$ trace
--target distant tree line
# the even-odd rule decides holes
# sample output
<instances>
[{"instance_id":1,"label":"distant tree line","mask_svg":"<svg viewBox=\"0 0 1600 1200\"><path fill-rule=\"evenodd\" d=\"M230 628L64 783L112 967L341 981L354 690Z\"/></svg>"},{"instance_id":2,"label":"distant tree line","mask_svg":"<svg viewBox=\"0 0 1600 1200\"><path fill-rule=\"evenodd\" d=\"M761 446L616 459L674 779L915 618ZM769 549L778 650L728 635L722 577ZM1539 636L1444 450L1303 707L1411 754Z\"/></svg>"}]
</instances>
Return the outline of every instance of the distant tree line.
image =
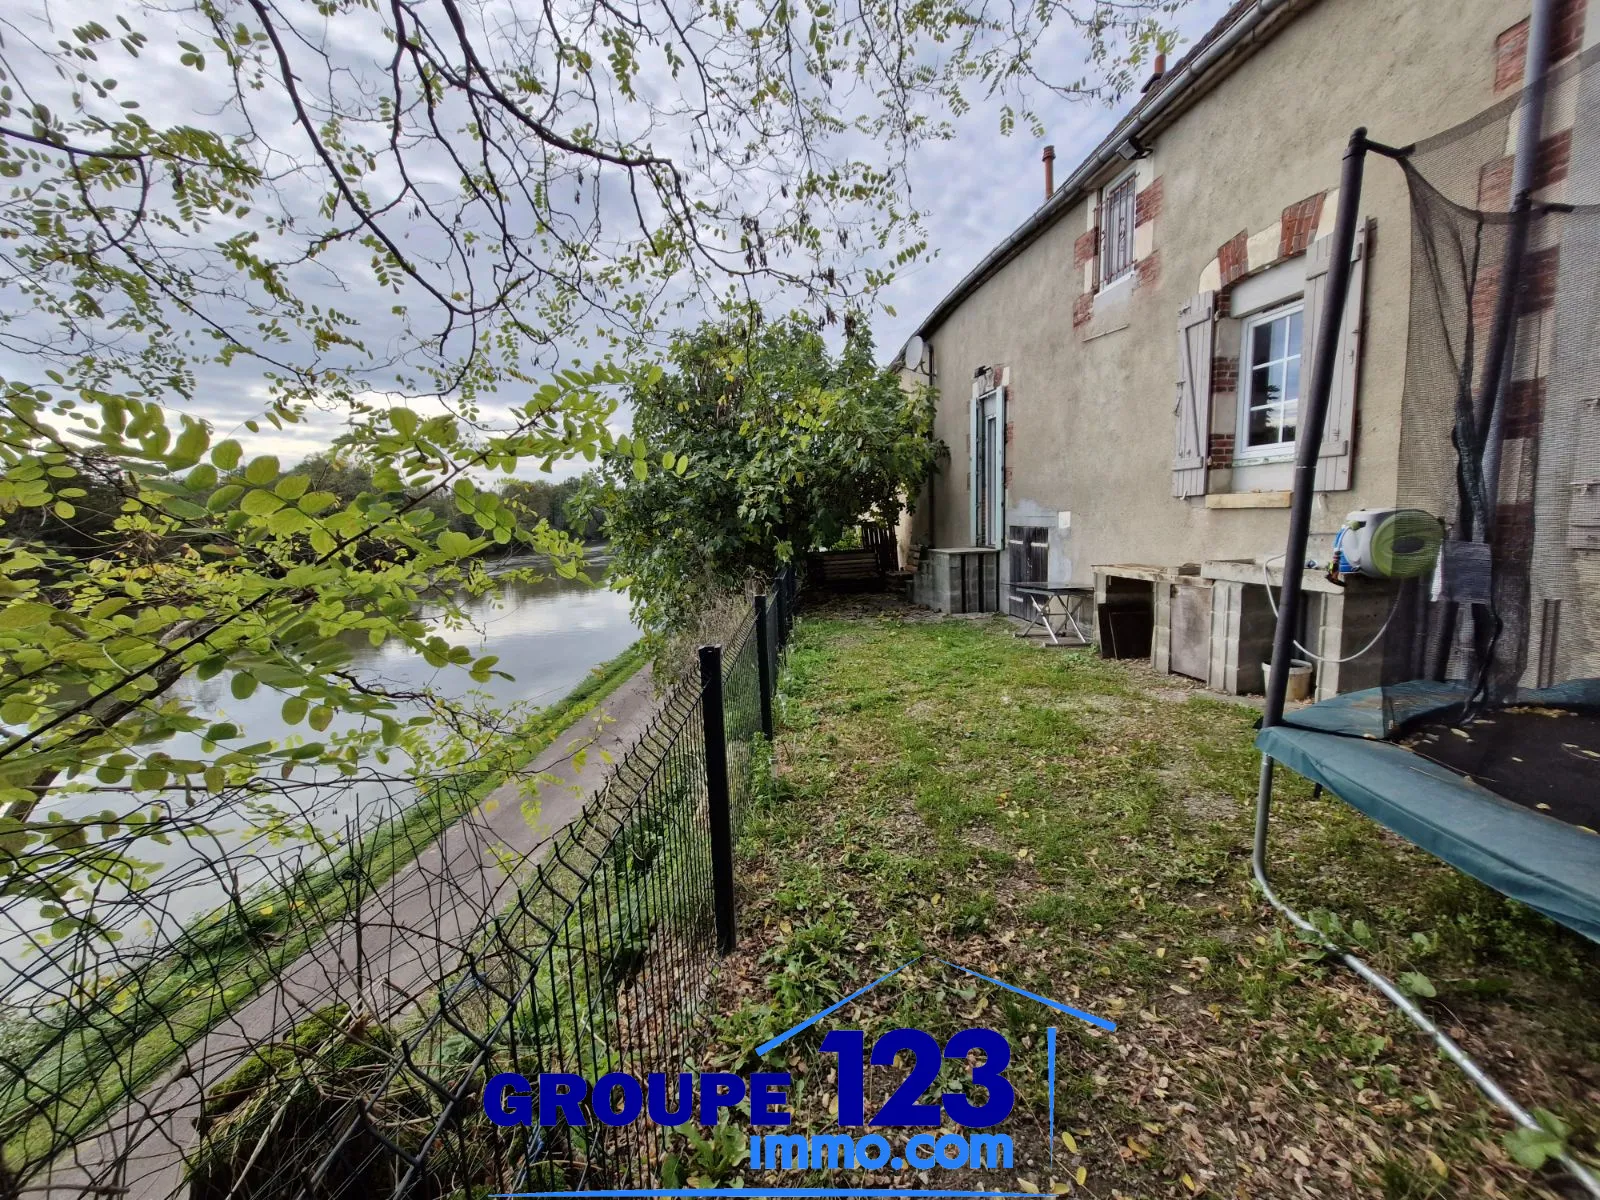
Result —
<instances>
[{"instance_id":1,"label":"distant tree line","mask_svg":"<svg viewBox=\"0 0 1600 1200\"><path fill-rule=\"evenodd\" d=\"M110 457L92 454L85 455L84 469L75 481L82 493L68 505L21 507L0 514L0 537L41 543L68 554L87 558L108 547L126 548L126 533L118 529L118 519L138 517L138 485ZM573 477L561 480L506 478L492 491L528 528L547 521L549 528L587 545L603 540L606 510L594 500L593 479ZM319 452L306 457L292 472L309 477L309 489L333 494L343 504L353 504L359 497L380 494L369 466L350 456ZM460 509L449 491L426 496L417 506L440 519L439 529L451 529L475 538L481 532L473 515ZM189 529L185 541L165 545L167 539L149 538L144 557L155 561L177 546L205 540L205 530ZM219 490L237 482L242 471L219 474L215 485L193 496L202 505ZM487 556L518 552L516 547L491 544L483 551ZM368 546L368 556L382 556L382 545Z\"/></svg>"}]
</instances>

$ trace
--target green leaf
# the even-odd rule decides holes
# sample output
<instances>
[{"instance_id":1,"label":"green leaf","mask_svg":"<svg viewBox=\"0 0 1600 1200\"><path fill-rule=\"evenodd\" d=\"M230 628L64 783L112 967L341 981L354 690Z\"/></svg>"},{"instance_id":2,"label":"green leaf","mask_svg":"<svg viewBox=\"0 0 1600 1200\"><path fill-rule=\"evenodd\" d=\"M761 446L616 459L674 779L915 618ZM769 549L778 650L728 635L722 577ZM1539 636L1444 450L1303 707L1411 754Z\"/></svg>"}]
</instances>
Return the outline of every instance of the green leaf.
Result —
<instances>
[{"instance_id":1,"label":"green leaf","mask_svg":"<svg viewBox=\"0 0 1600 1200\"><path fill-rule=\"evenodd\" d=\"M284 502L268 490L257 488L247 493L240 505L241 510L252 516L268 516L283 507Z\"/></svg>"},{"instance_id":2,"label":"green leaf","mask_svg":"<svg viewBox=\"0 0 1600 1200\"><path fill-rule=\"evenodd\" d=\"M419 419L417 414L408 409L402 408L396 408L389 411L390 422L394 429L403 437L409 438L414 435L418 427Z\"/></svg>"},{"instance_id":3,"label":"green leaf","mask_svg":"<svg viewBox=\"0 0 1600 1200\"><path fill-rule=\"evenodd\" d=\"M446 530L438 535L437 545L441 553L453 558L463 557L471 552L472 540L467 535L455 530Z\"/></svg>"},{"instance_id":4,"label":"green leaf","mask_svg":"<svg viewBox=\"0 0 1600 1200\"><path fill-rule=\"evenodd\" d=\"M220 471L231 471L239 463L242 453L242 447L238 441L231 439L227 439L213 447L210 454L211 461Z\"/></svg>"},{"instance_id":5,"label":"green leaf","mask_svg":"<svg viewBox=\"0 0 1600 1200\"><path fill-rule=\"evenodd\" d=\"M241 485L233 484L228 484L217 489L208 500L206 507L213 513L220 512L232 506L237 499L246 491Z\"/></svg>"},{"instance_id":6,"label":"green leaf","mask_svg":"<svg viewBox=\"0 0 1600 1200\"><path fill-rule=\"evenodd\" d=\"M264 455L252 460L246 468L244 474L247 481L258 486L265 486L274 482L280 473L279 461L276 456Z\"/></svg>"},{"instance_id":7,"label":"green leaf","mask_svg":"<svg viewBox=\"0 0 1600 1200\"><path fill-rule=\"evenodd\" d=\"M334 714L334 709L325 705L320 705L311 711L309 721L310 727L319 732L326 730L332 721Z\"/></svg>"},{"instance_id":8,"label":"green leaf","mask_svg":"<svg viewBox=\"0 0 1600 1200\"><path fill-rule=\"evenodd\" d=\"M285 507L273 514L268 521L268 529L274 536L283 537L291 536L309 526L311 520L297 509Z\"/></svg>"},{"instance_id":9,"label":"green leaf","mask_svg":"<svg viewBox=\"0 0 1600 1200\"><path fill-rule=\"evenodd\" d=\"M209 445L210 435L204 425L197 422L187 421L167 459L174 468L186 468L198 463Z\"/></svg>"},{"instance_id":10,"label":"green leaf","mask_svg":"<svg viewBox=\"0 0 1600 1200\"><path fill-rule=\"evenodd\" d=\"M308 476L300 475L288 475L278 481L274 489L276 495L284 499L291 501L297 500L306 493L310 481Z\"/></svg>"},{"instance_id":11,"label":"green leaf","mask_svg":"<svg viewBox=\"0 0 1600 1200\"><path fill-rule=\"evenodd\" d=\"M644 481L648 475L648 469L644 458L634 458L632 466L632 471L635 478L640 481Z\"/></svg>"},{"instance_id":12,"label":"green leaf","mask_svg":"<svg viewBox=\"0 0 1600 1200\"><path fill-rule=\"evenodd\" d=\"M304 718L308 709L308 701L302 696L291 696L284 701L281 711L281 716L284 722L291 726L299 724Z\"/></svg>"},{"instance_id":13,"label":"green leaf","mask_svg":"<svg viewBox=\"0 0 1600 1200\"><path fill-rule=\"evenodd\" d=\"M236 699L243 700L248 699L257 688L258 682L254 676L246 672L241 671L234 674L230 686L231 693Z\"/></svg>"},{"instance_id":14,"label":"green leaf","mask_svg":"<svg viewBox=\"0 0 1600 1200\"><path fill-rule=\"evenodd\" d=\"M215 486L218 478L218 471L214 466L208 463L202 463L191 470L185 480L185 487L191 491L204 491Z\"/></svg>"},{"instance_id":15,"label":"green leaf","mask_svg":"<svg viewBox=\"0 0 1600 1200\"><path fill-rule=\"evenodd\" d=\"M1530 1170L1540 1170L1546 1162L1564 1149L1564 1140L1545 1129L1530 1129L1520 1126L1503 1136L1502 1143L1516 1162Z\"/></svg>"},{"instance_id":16,"label":"green leaf","mask_svg":"<svg viewBox=\"0 0 1600 1200\"><path fill-rule=\"evenodd\" d=\"M1434 998L1437 994L1436 988L1428 977L1420 972L1412 971L1400 974L1398 981L1402 988L1410 994L1426 998Z\"/></svg>"},{"instance_id":17,"label":"green leaf","mask_svg":"<svg viewBox=\"0 0 1600 1200\"><path fill-rule=\"evenodd\" d=\"M49 622L55 611L50 605L33 602L24 602L9 605L0 610L0 629L17 629L34 627Z\"/></svg>"},{"instance_id":18,"label":"green leaf","mask_svg":"<svg viewBox=\"0 0 1600 1200\"><path fill-rule=\"evenodd\" d=\"M338 504L339 500L338 496L331 492L325 491L313 491L299 498L298 505L301 511L314 516Z\"/></svg>"},{"instance_id":19,"label":"green leaf","mask_svg":"<svg viewBox=\"0 0 1600 1200\"><path fill-rule=\"evenodd\" d=\"M239 736L238 726L230 722L212 724L204 736L206 741L217 742L231 740Z\"/></svg>"},{"instance_id":20,"label":"green leaf","mask_svg":"<svg viewBox=\"0 0 1600 1200\"><path fill-rule=\"evenodd\" d=\"M56 516L63 520L71 520L76 514L76 510L74 506L65 500L58 500L54 506L53 510Z\"/></svg>"}]
</instances>

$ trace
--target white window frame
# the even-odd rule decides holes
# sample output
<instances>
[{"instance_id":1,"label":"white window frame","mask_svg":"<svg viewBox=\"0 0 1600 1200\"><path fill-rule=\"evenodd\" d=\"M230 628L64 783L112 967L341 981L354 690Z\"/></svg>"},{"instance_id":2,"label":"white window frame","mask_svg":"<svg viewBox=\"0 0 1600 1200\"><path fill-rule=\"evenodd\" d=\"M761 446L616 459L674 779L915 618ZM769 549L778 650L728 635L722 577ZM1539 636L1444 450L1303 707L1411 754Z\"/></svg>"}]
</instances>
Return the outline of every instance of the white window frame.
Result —
<instances>
[{"instance_id":1,"label":"white window frame","mask_svg":"<svg viewBox=\"0 0 1600 1200\"><path fill-rule=\"evenodd\" d=\"M1252 462L1290 460L1294 457L1300 426L1301 401L1308 381L1303 370L1299 376L1300 393L1297 397L1296 438L1255 447L1249 444L1250 418L1255 363L1251 361L1254 330L1258 327L1287 317L1299 310L1302 314L1302 341L1300 357L1303 368L1305 354L1304 295L1250 314L1241 320L1237 391L1238 397L1234 455L1235 462Z\"/></svg>"},{"instance_id":2,"label":"white window frame","mask_svg":"<svg viewBox=\"0 0 1600 1200\"><path fill-rule=\"evenodd\" d=\"M1138 260L1135 244L1137 213L1137 166L1128 169L1100 189L1097 207L1098 238L1097 255L1098 291L1104 291L1132 278ZM1109 198L1125 184L1130 187L1127 236L1128 257L1126 266L1115 276L1111 276L1108 269L1109 251L1112 244L1108 203Z\"/></svg>"}]
</instances>

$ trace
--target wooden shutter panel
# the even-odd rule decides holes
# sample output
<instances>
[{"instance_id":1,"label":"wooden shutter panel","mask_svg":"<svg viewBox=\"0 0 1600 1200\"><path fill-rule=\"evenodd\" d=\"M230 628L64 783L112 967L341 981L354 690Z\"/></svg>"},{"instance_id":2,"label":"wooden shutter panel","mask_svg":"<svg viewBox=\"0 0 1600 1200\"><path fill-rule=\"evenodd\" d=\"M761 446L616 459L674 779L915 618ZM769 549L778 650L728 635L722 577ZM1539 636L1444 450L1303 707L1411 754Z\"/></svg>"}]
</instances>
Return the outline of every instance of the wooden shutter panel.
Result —
<instances>
[{"instance_id":1,"label":"wooden shutter panel","mask_svg":"<svg viewBox=\"0 0 1600 1200\"><path fill-rule=\"evenodd\" d=\"M1350 489L1355 443L1356 398L1362 325L1367 229L1359 226L1352 254L1350 283L1340 330L1339 357L1335 367L1320 450L1315 489L1322 491ZM1332 235L1313 241L1306 253L1306 280L1302 327L1301 393L1304 406L1312 377L1317 337L1326 301L1328 274L1332 261Z\"/></svg>"},{"instance_id":2,"label":"wooden shutter panel","mask_svg":"<svg viewBox=\"0 0 1600 1200\"><path fill-rule=\"evenodd\" d=\"M969 545L977 545L979 541L978 521L979 509L978 489L979 475L977 460L979 449L979 419L980 403L983 393L980 383L974 381L969 416L968 455L968 471Z\"/></svg>"},{"instance_id":3,"label":"wooden shutter panel","mask_svg":"<svg viewBox=\"0 0 1600 1200\"><path fill-rule=\"evenodd\" d=\"M1570 402L1577 410L1577 423L1574 453L1572 459L1573 477L1569 485L1572 493L1566 546L1575 549L1600 551L1600 398L1586 397Z\"/></svg>"},{"instance_id":4,"label":"wooden shutter panel","mask_svg":"<svg viewBox=\"0 0 1600 1200\"><path fill-rule=\"evenodd\" d=\"M1180 310L1178 324L1179 367L1176 408L1176 440L1172 471L1172 494L1180 498L1206 492L1211 416L1211 373L1216 292L1208 291L1195 295Z\"/></svg>"}]
</instances>

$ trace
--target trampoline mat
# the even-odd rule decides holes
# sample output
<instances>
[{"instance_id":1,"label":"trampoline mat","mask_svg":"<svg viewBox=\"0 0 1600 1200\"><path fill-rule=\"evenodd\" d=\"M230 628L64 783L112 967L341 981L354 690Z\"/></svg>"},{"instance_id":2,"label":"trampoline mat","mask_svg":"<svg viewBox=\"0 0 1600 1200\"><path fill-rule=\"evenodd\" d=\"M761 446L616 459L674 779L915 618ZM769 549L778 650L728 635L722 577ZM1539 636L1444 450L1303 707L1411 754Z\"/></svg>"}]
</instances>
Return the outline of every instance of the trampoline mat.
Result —
<instances>
[{"instance_id":1,"label":"trampoline mat","mask_svg":"<svg viewBox=\"0 0 1600 1200\"><path fill-rule=\"evenodd\" d=\"M1402 747L1464 776L1505 799L1591 832L1600 830L1600 714L1530 704L1491 710L1460 725L1450 720L1424 719L1409 725L1396 740Z\"/></svg>"}]
</instances>

